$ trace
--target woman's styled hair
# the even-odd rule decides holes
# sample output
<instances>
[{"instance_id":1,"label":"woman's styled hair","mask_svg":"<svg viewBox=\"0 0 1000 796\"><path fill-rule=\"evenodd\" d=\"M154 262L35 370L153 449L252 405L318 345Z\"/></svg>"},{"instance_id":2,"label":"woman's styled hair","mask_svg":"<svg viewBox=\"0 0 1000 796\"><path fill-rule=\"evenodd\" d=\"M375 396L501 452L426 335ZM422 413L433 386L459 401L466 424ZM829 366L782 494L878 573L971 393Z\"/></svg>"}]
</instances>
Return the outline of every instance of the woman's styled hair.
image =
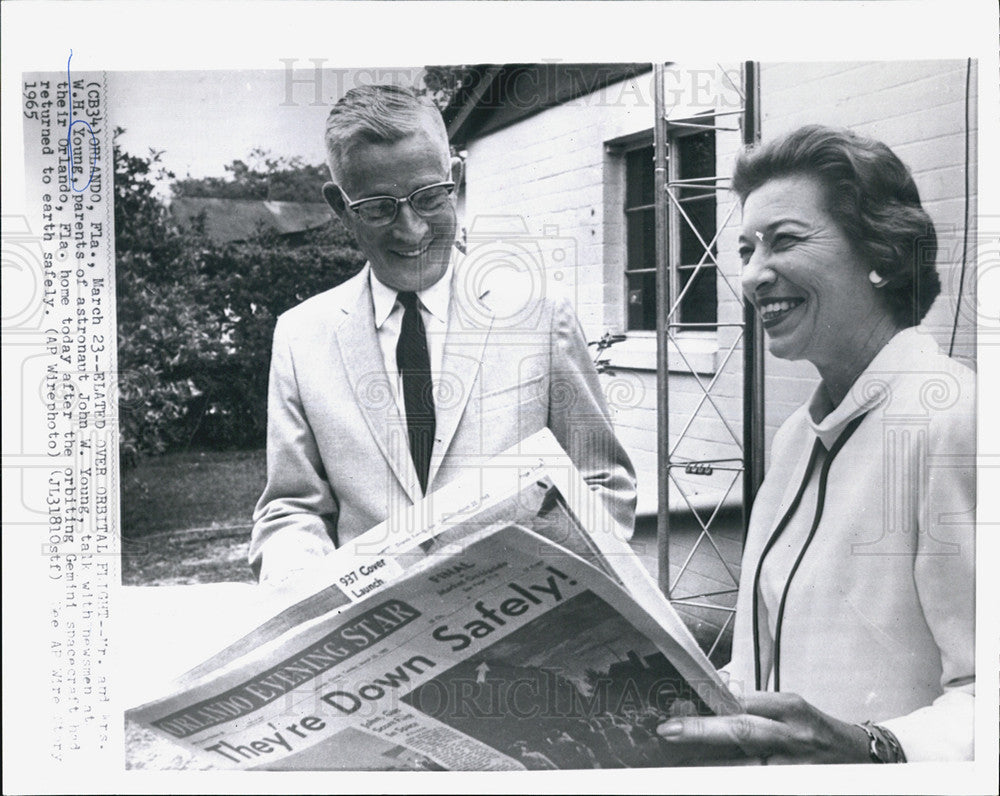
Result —
<instances>
[{"instance_id":1,"label":"woman's styled hair","mask_svg":"<svg viewBox=\"0 0 1000 796\"><path fill-rule=\"evenodd\" d=\"M742 202L755 190L773 179L801 175L818 179L823 186L827 210L868 265L887 282L880 290L895 321L902 327L914 326L922 320L940 291L940 280L936 269L937 237L933 223L921 204L918 190L909 170L885 144L856 134L848 130L810 124L757 147L745 150L737 160L732 186Z\"/></svg>"},{"instance_id":2,"label":"woman's styled hair","mask_svg":"<svg viewBox=\"0 0 1000 796\"><path fill-rule=\"evenodd\" d=\"M422 130L440 137L445 167L448 167L448 138L443 119L433 102L406 87L388 85L365 85L350 90L334 105L327 118L325 137L329 169L335 182L339 179L339 167L351 146L356 143L394 143Z\"/></svg>"}]
</instances>

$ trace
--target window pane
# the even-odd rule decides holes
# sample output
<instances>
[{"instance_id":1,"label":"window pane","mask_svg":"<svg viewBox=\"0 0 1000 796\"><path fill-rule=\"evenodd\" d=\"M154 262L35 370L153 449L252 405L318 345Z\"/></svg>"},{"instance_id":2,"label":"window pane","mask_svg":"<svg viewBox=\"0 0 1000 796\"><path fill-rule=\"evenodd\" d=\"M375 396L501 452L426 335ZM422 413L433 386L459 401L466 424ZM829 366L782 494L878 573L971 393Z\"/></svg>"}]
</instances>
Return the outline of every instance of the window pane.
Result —
<instances>
[{"instance_id":1,"label":"window pane","mask_svg":"<svg viewBox=\"0 0 1000 796\"><path fill-rule=\"evenodd\" d=\"M626 152L626 208L652 204L654 200L655 188L653 153L653 146Z\"/></svg>"},{"instance_id":2,"label":"window pane","mask_svg":"<svg viewBox=\"0 0 1000 796\"><path fill-rule=\"evenodd\" d=\"M683 287L691 279L695 269L682 266L693 266L704 260L705 264L699 271L681 303L680 314L682 323L715 323L717 319L717 289L716 270L712 260L706 257L703 243L710 243L715 236L717 224L716 211L716 192L712 189L714 183L706 178L701 184L679 189L679 198L689 220L681 219L679 247L680 281ZM707 131L697 134L679 137L672 143L678 160L679 175L682 180L714 177L717 173L714 131ZM715 255L717 251L713 244L711 251ZM691 327L705 330L710 327Z\"/></svg>"},{"instance_id":3,"label":"window pane","mask_svg":"<svg viewBox=\"0 0 1000 796\"><path fill-rule=\"evenodd\" d=\"M652 145L626 152L626 184L625 188L626 232L626 302L627 326L628 330L655 330L656 274L652 273L641 274L631 273L638 269L655 269L655 211L652 206L655 199L655 178Z\"/></svg>"},{"instance_id":4,"label":"window pane","mask_svg":"<svg viewBox=\"0 0 1000 796\"><path fill-rule=\"evenodd\" d=\"M680 170L682 179L697 177L713 176L716 172L715 134L712 130L701 133L680 137L676 141L675 147L680 159Z\"/></svg>"},{"instance_id":5,"label":"window pane","mask_svg":"<svg viewBox=\"0 0 1000 796\"><path fill-rule=\"evenodd\" d=\"M716 268L703 266L694 278L693 283L685 295L682 304L682 321L689 323L715 323L717 319L717 291ZM691 280L694 269L682 269L680 273L682 286ZM709 327L694 327L704 331L710 331Z\"/></svg>"},{"instance_id":6,"label":"window pane","mask_svg":"<svg viewBox=\"0 0 1000 796\"><path fill-rule=\"evenodd\" d=\"M656 284L655 273L644 273L640 274L627 274L627 317L629 330L656 330L656 324Z\"/></svg>"},{"instance_id":7,"label":"window pane","mask_svg":"<svg viewBox=\"0 0 1000 796\"><path fill-rule=\"evenodd\" d=\"M714 194L704 194L696 200L686 202L682 205L686 214L690 220L690 224L682 219L680 235L680 263L686 265L693 265L701 261L704 251L704 247L701 241L711 243L716 231L716 202ZM694 230L697 230L701 237L700 241ZM712 250L713 254L717 251L713 244Z\"/></svg>"},{"instance_id":8,"label":"window pane","mask_svg":"<svg viewBox=\"0 0 1000 796\"><path fill-rule=\"evenodd\" d=\"M649 209L629 212L626 216L627 256L626 270L631 271L644 268L655 268L655 209Z\"/></svg>"}]
</instances>

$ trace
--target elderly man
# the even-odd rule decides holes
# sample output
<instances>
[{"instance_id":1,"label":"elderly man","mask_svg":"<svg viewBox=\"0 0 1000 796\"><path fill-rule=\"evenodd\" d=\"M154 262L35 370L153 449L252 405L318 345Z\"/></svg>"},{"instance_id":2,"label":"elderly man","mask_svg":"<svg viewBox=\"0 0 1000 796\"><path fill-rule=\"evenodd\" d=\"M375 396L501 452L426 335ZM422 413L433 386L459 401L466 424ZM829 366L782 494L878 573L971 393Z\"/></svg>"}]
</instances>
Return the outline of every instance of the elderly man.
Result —
<instances>
[{"instance_id":1,"label":"elderly man","mask_svg":"<svg viewBox=\"0 0 1000 796\"><path fill-rule=\"evenodd\" d=\"M279 317L274 335L268 405L267 484L256 508L249 557L261 580L279 581L321 565L322 557L385 519L394 508L410 505L468 468L475 468L541 428L549 427L618 524L631 532L635 501L633 466L613 434L608 411L575 314L566 301L536 296L511 284L489 286L489 265L465 268L454 246L457 228L454 194L462 163L451 159L444 122L434 106L405 88L370 86L351 90L334 106L327 121L326 140L332 182L324 185L324 197L354 236L369 261L359 274L339 286L306 301Z\"/></svg>"}]
</instances>

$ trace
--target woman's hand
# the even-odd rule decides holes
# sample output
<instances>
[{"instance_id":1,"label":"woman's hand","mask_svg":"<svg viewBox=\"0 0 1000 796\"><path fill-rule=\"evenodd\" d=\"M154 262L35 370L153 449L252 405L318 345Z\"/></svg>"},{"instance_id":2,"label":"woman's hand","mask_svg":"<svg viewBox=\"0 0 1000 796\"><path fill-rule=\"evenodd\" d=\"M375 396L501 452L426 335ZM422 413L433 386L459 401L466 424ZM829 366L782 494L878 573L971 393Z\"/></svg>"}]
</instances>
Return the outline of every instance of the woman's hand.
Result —
<instances>
[{"instance_id":1,"label":"woman's hand","mask_svg":"<svg viewBox=\"0 0 1000 796\"><path fill-rule=\"evenodd\" d=\"M870 762L867 734L859 726L838 720L818 710L797 695L785 693L755 692L746 696L744 702L745 714L723 716L674 718L658 726L658 734L668 743L684 751L685 762L696 763L700 760L706 762L735 761L757 758L766 763L855 763Z\"/></svg>"}]
</instances>

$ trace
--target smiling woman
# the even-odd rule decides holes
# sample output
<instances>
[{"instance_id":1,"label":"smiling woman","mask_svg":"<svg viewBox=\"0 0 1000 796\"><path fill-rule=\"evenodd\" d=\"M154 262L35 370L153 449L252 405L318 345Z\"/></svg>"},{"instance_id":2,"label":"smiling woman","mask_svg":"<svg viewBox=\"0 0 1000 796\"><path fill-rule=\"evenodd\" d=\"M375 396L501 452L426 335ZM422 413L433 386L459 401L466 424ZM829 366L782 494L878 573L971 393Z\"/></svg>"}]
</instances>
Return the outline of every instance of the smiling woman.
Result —
<instances>
[{"instance_id":1,"label":"smiling woman","mask_svg":"<svg viewBox=\"0 0 1000 796\"><path fill-rule=\"evenodd\" d=\"M920 323L941 289L935 265L937 242L933 224L920 203L919 192L907 168L886 145L842 130L809 125L739 161L732 185L743 202L743 228L740 239L744 293L760 312L772 353L783 358L808 360L817 367L835 405L879 350L900 330Z\"/></svg>"},{"instance_id":2,"label":"smiling woman","mask_svg":"<svg viewBox=\"0 0 1000 796\"><path fill-rule=\"evenodd\" d=\"M744 266L742 279L745 295L759 310L772 354L782 358L807 360L817 367L832 401L838 404L847 390L876 354L900 328L881 292L874 289L868 277L870 268L826 208L825 187L815 178L801 174L772 179L748 195L744 201L741 249Z\"/></svg>"},{"instance_id":3,"label":"smiling woman","mask_svg":"<svg viewBox=\"0 0 1000 796\"><path fill-rule=\"evenodd\" d=\"M774 762L904 762L908 760L972 759L975 678L973 644L975 461L975 385L972 371L942 355L929 335L916 328L941 289L935 268L936 236L909 170L887 146L846 131L811 125L740 156L733 181L744 208L740 245L745 296L758 310L774 356L811 362L822 378L811 400L790 417L775 436L770 469L754 503L745 549L729 676L732 690L745 692L746 715L666 722L659 732L669 742L700 750L705 759L757 757Z\"/></svg>"}]
</instances>

